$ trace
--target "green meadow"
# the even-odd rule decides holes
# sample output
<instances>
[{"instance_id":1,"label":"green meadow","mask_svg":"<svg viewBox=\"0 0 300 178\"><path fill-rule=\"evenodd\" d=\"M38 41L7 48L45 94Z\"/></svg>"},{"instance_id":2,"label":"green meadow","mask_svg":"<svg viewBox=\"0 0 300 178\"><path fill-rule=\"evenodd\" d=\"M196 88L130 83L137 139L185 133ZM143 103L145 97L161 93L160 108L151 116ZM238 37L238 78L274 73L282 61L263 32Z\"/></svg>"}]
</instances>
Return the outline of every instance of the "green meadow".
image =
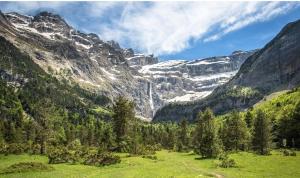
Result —
<instances>
[{"instance_id":1,"label":"green meadow","mask_svg":"<svg viewBox=\"0 0 300 178\"><path fill-rule=\"evenodd\" d=\"M95 177L108 178L184 178L209 177L247 178L293 178L300 177L300 168L299 170L300 161L299 152L297 152L297 156L284 156L280 151L272 151L272 155L268 156L262 156L245 152L234 153L229 156L235 160L238 167L230 168L222 168L218 167L219 160L213 159L199 159L199 157L191 152L187 153L170 152L165 150L156 152L157 160L153 160L140 157L128 157L127 154L120 154L122 160L120 164L102 167L88 166L79 164L75 165L69 164L50 164L55 169L48 171L31 171L19 173L14 173L0 174L0 177L7 178L62 178L66 177L71 178L79 178L84 177L91 178ZM24 155L16 155L0 156L0 168L1 172L7 167L13 164L21 162L41 162L47 164L48 160L46 156L41 156L22 154Z\"/></svg>"}]
</instances>

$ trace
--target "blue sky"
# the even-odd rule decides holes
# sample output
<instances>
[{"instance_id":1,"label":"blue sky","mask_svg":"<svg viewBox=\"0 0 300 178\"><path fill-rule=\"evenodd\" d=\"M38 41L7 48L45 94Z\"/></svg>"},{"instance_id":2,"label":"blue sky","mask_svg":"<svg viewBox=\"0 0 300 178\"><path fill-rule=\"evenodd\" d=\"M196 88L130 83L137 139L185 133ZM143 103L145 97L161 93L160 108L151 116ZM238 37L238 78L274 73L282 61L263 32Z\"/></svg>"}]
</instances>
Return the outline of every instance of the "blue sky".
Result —
<instances>
[{"instance_id":1,"label":"blue sky","mask_svg":"<svg viewBox=\"0 0 300 178\"><path fill-rule=\"evenodd\" d=\"M300 2L175 2L177 3L169 2L0 2L0 9L5 12L16 11L25 14L32 15L45 10L61 15L70 25L79 30L85 32L92 32L98 34L103 40L114 40L120 43L121 47L130 47L139 52L146 53L153 53L162 60L175 59L197 59L212 56L227 55L236 50L248 50L261 48L276 35L285 24L300 19Z\"/></svg>"}]
</instances>

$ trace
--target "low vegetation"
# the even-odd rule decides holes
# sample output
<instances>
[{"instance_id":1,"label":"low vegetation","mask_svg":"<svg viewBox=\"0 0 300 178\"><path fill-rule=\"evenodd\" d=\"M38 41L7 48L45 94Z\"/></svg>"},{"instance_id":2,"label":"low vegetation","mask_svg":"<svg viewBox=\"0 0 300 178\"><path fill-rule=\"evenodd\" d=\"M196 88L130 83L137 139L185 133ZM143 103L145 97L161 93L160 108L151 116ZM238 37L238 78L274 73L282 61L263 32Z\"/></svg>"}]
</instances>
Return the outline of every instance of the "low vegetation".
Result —
<instances>
[{"instance_id":1,"label":"low vegetation","mask_svg":"<svg viewBox=\"0 0 300 178\"><path fill-rule=\"evenodd\" d=\"M140 157L128 157L126 153L117 153L121 158L121 163L102 167L82 165L84 164L70 164L66 163L58 164L50 164L55 169L51 171L44 171L40 172L34 171L20 173L4 174L0 175L1 178L41 178L70 177L109 178L113 177L132 178L174 177L178 178L195 177L217 177L215 175L232 178L252 178L261 177L284 178L289 178L300 177L299 167L300 161L300 156L283 156L282 152L276 150L271 152L271 155L267 156L262 156L247 152L232 153L227 155L229 158L235 160L237 166L230 168L223 168L218 165L222 162L218 159L195 159L200 157L199 156L190 152L174 152L166 150L156 151L157 160L148 159ZM8 156L0 155L0 170L4 170L7 166L21 162L40 162L47 164L49 159L45 156L37 155L26 155L9 155ZM298 150L296 153L299 154Z\"/></svg>"},{"instance_id":2,"label":"low vegetation","mask_svg":"<svg viewBox=\"0 0 300 178\"><path fill-rule=\"evenodd\" d=\"M21 173L27 172L38 171L50 171L54 168L46 164L38 162L21 162L19 163L13 164L7 167L1 171L1 174Z\"/></svg>"}]
</instances>

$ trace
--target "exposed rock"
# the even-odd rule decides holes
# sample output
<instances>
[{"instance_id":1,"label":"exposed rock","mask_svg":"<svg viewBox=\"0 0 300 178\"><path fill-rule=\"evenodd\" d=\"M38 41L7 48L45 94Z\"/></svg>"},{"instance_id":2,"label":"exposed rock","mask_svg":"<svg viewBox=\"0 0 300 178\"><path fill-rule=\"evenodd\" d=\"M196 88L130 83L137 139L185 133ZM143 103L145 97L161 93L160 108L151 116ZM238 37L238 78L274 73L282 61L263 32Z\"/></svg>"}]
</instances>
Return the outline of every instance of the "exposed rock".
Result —
<instances>
[{"instance_id":1,"label":"exposed rock","mask_svg":"<svg viewBox=\"0 0 300 178\"><path fill-rule=\"evenodd\" d=\"M168 103L173 102L192 101L203 98L209 94L218 86L228 81L236 72L245 59L253 53L253 51L247 52L239 51L227 56L215 57L192 61L177 61L159 62L157 57L151 55L137 54L131 49L122 49L118 43L114 41L103 42L96 34L86 34L79 31L68 25L65 20L58 15L46 12L42 12L33 17L12 13L0 14L0 35L4 37L20 49L30 55L39 66L59 79L67 79L73 83L77 83L84 89L97 93L106 95L113 101L116 96L123 95L135 101L137 114L144 118L151 119L156 110Z\"/></svg>"},{"instance_id":2,"label":"exposed rock","mask_svg":"<svg viewBox=\"0 0 300 178\"><path fill-rule=\"evenodd\" d=\"M183 104L174 104L166 106L157 112L154 119L158 121L169 119L174 120L178 120L183 117L193 120L198 112L208 107L212 108L215 113L224 113L234 109L245 109L253 105L264 97L265 95L282 90L294 88L300 85L300 20L298 20L285 26L277 36L263 48L252 55L245 61L236 75L227 83L215 89L212 94L202 100ZM239 54L241 52L235 52L233 55Z\"/></svg>"}]
</instances>

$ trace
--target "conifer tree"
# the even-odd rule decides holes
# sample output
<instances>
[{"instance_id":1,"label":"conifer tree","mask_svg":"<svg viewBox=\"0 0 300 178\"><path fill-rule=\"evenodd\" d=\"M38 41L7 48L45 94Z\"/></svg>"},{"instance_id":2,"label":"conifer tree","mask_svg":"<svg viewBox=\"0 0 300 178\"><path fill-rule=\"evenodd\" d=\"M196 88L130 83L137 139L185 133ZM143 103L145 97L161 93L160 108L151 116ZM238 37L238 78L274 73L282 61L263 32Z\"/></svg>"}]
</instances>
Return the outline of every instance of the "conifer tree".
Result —
<instances>
[{"instance_id":1,"label":"conifer tree","mask_svg":"<svg viewBox=\"0 0 300 178\"><path fill-rule=\"evenodd\" d=\"M251 111L248 110L245 116L245 121L247 125L247 128L251 128L253 124L253 116L251 112Z\"/></svg>"},{"instance_id":2,"label":"conifer tree","mask_svg":"<svg viewBox=\"0 0 300 178\"><path fill-rule=\"evenodd\" d=\"M220 152L221 146L217 136L217 133L215 127L214 117L213 112L209 109L207 108L204 112L200 112L198 115L198 119L197 126L195 132L195 139L196 143L195 152L201 155L205 158L210 158L217 157Z\"/></svg>"},{"instance_id":3,"label":"conifer tree","mask_svg":"<svg viewBox=\"0 0 300 178\"><path fill-rule=\"evenodd\" d=\"M224 146L226 150L235 150L233 151L243 150L246 148L248 141L249 136L246 125L245 121L242 119L240 114L238 113L240 112L233 112L227 117L225 121L221 132L222 134L222 141Z\"/></svg>"},{"instance_id":4,"label":"conifer tree","mask_svg":"<svg viewBox=\"0 0 300 178\"><path fill-rule=\"evenodd\" d=\"M127 136L128 128L128 121L134 118L135 115L134 110L134 103L126 99L125 97L119 96L116 100L115 104L114 104L113 108L114 116L113 114L114 130L115 134L117 143L119 143L122 141L124 141L126 134Z\"/></svg>"},{"instance_id":5,"label":"conifer tree","mask_svg":"<svg viewBox=\"0 0 300 178\"><path fill-rule=\"evenodd\" d=\"M254 120L253 136L252 145L254 150L258 152L259 154L264 155L269 154L270 150L271 142L271 127L270 122L264 111L260 110L258 110L256 114L255 121Z\"/></svg>"},{"instance_id":6,"label":"conifer tree","mask_svg":"<svg viewBox=\"0 0 300 178\"><path fill-rule=\"evenodd\" d=\"M181 151L187 148L188 144L188 124L186 119L184 118L180 121L177 136L177 141L176 146L178 151Z\"/></svg>"}]
</instances>

